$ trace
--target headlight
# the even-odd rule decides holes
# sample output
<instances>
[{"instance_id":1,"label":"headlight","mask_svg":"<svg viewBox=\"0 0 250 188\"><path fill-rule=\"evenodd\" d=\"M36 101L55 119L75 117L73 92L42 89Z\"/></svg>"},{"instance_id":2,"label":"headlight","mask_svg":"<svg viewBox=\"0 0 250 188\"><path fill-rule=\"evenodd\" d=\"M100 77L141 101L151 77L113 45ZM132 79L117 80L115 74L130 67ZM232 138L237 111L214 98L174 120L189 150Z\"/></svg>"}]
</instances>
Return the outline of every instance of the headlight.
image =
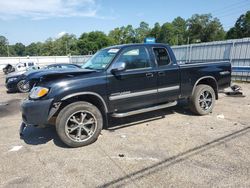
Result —
<instances>
[{"instance_id":1,"label":"headlight","mask_svg":"<svg viewBox=\"0 0 250 188\"><path fill-rule=\"evenodd\" d=\"M49 91L49 89L44 87L41 87L37 86L39 87L34 87L31 91L29 97L32 99L37 99L42 97L46 95Z\"/></svg>"},{"instance_id":2,"label":"headlight","mask_svg":"<svg viewBox=\"0 0 250 188\"><path fill-rule=\"evenodd\" d=\"M9 78L8 81L9 82L15 81L17 78L15 77L11 78Z\"/></svg>"}]
</instances>

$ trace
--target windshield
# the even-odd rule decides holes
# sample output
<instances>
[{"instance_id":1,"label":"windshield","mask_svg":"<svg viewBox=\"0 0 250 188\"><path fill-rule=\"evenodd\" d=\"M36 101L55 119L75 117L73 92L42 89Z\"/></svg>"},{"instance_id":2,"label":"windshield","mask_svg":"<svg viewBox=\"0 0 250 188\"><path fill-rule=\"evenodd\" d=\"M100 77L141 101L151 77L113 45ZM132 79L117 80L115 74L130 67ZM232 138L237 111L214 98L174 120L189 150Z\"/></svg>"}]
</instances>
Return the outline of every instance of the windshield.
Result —
<instances>
[{"instance_id":1,"label":"windshield","mask_svg":"<svg viewBox=\"0 0 250 188\"><path fill-rule=\"evenodd\" d=\"M116 54L119 50L120 49L115 48L113 49L106 49L99 51L94 55L83 65L82 64L82 68L86 69L101 70L105 69L110 62L112 61Z\"/></svg>"}]
</instances>

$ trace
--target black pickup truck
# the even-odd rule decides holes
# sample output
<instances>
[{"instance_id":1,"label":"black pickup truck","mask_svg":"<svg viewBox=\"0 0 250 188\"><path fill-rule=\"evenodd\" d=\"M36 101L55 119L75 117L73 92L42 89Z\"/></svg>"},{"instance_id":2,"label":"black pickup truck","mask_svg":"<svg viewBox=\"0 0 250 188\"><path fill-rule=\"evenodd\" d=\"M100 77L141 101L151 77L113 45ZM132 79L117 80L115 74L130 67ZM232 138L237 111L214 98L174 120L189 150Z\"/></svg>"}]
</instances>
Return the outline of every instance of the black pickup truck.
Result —
<instances>
[{"instance_id":1,"label":"black pickup truck","mask_svg":"<svg viewBox=\"0 0 250 188\"><path fill-rule=\"evenodd\" d=\"M23 121L21 131L28 125L40 126L43 125L55 125L58 135L64 143L71 147L77 147L87 145L93 143L98 137L108 117L112 116L116 118L120 118L132 115L151 111L176 105L179 99L188 99L190 103L190 107L193 112L200 115L205 115L211 112L214 107L216 98L218 100L218 91L222 89L230 86L231 78L231 66L229 62L204 62L186 63L178 65L171 49L168 45L162 44L130 44L109 47L98 51L81 69L46 72L37 80L33 80L35 86L30 93L28 99L24 100L21 107Z\"/></svg>"}]
</instances>

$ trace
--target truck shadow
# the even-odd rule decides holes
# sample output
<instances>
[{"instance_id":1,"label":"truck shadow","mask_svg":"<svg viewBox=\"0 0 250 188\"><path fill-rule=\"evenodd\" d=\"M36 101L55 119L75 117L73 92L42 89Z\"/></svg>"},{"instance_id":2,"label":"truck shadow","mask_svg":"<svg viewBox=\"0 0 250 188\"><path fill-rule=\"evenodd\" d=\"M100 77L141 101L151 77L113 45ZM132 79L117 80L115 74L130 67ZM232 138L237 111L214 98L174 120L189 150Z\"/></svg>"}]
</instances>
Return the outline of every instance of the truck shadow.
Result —
<instances>
[{"instance_id":1,"label":"truck shadow","mask_svg":"<svg viewBox=\"0 0 250 188\"><path fill-rule=\"evenodd\" d=\"M113 131L127 127L134 126L138 125L142 123L148 123L155 120L165 118L165 116L170 115L175 113L184 114L190 116L190 115L195 116L189 110L187 105L185 102L181 102L180 104L174 107L164 109L150 112L129 117L123 118L114 118L110 117L108 121L108 126L103 127L108 131ZM49 126L45 128L38 128L30 126L25 129L23 138L22 138L26 144L33 145L38 145L45 144L50 141L53 140L53 141L57 146L65 148L70 148L63 143L62 143L56 132L55 126Z\"/></svg>"},{"instance_id":2,"label":"truck shadow","mask_svg":"<svg viewBox=\"0 0 250 188\"><path fill-rule=\"evenodd\" d=\"M196 116L196 115L192 113L189 109L187 101L183 100L184 101L180 101L177 106L172 107L155 111L153 111L128 117L124 118L114 118L110 117L108 122L108 126L105 126L105 129L109 131L115 131L115 130L136 125L143 123L149 123L149 122L165 118L166 116L177 113L179 114L191 116Z\"/></svg>"},{"instance_id":3,"label":"truck shadow","mask_svg":"<svg viewBox=\"0 0 250 188\"><path fill-rule=\"evenodd\" d=\"M69 148L62 142L61 141L56 132L55 126L52 125L45 128L37 128L32 126L28 126L24 131L24 135L22 139L23 139L26 144L33 145L40 145L45 144L50 141L53 140L54 144L60 147L65 148Z\"/></svg>"}]
</instances>

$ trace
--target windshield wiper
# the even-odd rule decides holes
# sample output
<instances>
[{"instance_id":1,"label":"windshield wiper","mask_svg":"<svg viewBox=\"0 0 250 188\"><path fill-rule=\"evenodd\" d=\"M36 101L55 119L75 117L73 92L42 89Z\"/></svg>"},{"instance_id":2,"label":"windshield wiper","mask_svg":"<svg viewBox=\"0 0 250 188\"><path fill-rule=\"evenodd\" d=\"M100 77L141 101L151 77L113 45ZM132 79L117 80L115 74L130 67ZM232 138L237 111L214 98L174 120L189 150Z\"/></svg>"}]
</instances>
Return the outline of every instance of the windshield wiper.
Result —
<instances>
[{"instance_id":1,"label":"windshield wiper","mask_svg":"<svg viewBox=\"0 0 250 188\"><path fill-rule=\"evenodd\" d=\"M90 67L83 67L81 68L85 69L96 70L94 68Z\"/></svg>"},{"instance_id":2,"label":"windshield wiper","mask_svg":"<svg viewBox=\"0 0 250 188\"><path fill-rule=\"evenodd\" d=\"M99 71L103 69L97 69L90 67L83 67L83 69L86 69L98 71Z\"/></svg>"}]
</instances>

